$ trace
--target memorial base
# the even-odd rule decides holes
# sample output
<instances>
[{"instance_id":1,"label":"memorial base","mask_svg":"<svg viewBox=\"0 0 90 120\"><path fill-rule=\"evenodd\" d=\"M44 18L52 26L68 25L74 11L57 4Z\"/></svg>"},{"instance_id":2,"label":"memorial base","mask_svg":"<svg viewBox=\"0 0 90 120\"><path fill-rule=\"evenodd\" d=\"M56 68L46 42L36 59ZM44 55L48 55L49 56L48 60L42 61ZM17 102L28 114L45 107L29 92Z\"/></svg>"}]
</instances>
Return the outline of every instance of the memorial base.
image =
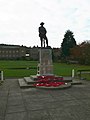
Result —
<instances>
[{"instance_id":1,"label":"memorial base","mask_svg":"<svg viewBox=\"0 0 90 120\"><path fill-rule=\"evenodd\" d=\"M52 49L50 48L40 48L39 53L39 63L37 67L37 75L43 76L43 75L47 76L48 75L53 75L53 70L52 57Z\"/></svg>"}]
</instances>

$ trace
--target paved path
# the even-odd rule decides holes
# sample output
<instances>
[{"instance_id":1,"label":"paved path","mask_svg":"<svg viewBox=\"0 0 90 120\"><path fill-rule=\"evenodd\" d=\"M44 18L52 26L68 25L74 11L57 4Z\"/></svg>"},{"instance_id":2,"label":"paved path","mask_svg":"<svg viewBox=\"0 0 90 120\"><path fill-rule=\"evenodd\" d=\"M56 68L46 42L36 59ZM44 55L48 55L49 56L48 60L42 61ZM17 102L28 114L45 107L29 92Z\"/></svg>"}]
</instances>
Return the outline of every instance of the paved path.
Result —
<instances>
[{"instance_id":1,"label":"paved path","mask_svg":"<svg viewBox=\"0 0 90 120\"><path fill-rule=\"evenodd\" d=\"M90 120L90 82L87 82L85 80L83 85L76 85L64 90L44 90L32 88L26 89L20 89L18 83L17 79L6 79L2 86L0 86L0 120Z\"/></svg>"}]
</instances>

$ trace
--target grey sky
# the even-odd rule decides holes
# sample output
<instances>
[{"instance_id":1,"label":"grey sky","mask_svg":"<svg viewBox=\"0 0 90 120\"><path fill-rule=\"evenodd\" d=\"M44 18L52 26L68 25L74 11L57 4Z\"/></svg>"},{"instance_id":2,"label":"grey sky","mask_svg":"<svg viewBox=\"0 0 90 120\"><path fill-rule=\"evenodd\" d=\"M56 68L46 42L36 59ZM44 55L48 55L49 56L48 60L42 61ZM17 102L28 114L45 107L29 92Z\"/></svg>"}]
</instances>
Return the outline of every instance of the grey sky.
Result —
<instances>
[{"instance_id":1,"label":"grey sky","mask_svg":"<svg viewBox=\"0 0 90 120\"><path fill-rule=\"evenodd\" d=\"M0 0L0 43L25 45L28 46L40 46L40 41L38 35L38 29L40 22L44 21L48 34L47 32L47 36L49 40L49 45L51 45L53 47L60 47L63 37L67 29L68 30L69 29L74 32L75 38L77 42L78 43L79 43L85 40L90 40L90 6L90 0Z\"/></svg>"}]
</instances>

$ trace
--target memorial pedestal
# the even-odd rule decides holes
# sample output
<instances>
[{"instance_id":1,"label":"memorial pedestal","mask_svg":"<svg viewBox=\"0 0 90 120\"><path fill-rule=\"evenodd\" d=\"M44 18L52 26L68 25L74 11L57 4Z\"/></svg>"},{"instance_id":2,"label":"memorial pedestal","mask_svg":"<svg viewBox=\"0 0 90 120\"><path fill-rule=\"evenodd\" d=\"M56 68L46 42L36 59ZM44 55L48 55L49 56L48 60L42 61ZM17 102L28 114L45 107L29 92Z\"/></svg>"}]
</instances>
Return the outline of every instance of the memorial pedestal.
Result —
<instances>
[{"instance_id":1,"label":"memorial pedestal","mask_svg":"<svg viewBox=\"0 0 90 120\"><path fill-rule=\"evenodd\" d=\"M44 76L42 75L47 75L45 76L49 75L53 75L53 70L52 57L52 49L50 48L40 48L39 53L39 63L37 69L37 75Z\"/></svg>"}]
</instances>

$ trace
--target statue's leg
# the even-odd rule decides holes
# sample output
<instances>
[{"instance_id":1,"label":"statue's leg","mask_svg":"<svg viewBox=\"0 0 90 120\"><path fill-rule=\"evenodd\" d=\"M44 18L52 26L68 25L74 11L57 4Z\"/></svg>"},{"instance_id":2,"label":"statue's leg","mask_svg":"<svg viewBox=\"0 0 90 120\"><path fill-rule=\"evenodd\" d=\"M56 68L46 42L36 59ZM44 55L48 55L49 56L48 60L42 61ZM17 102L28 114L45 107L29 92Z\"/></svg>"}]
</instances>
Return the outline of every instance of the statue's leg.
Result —
<instances>
[{"instance_id":1,"label":"statue's leg","mask_svg":"<svg viewBox=\"0 0 90 120\"><path fill-rule=\"evenodd\" d=\"M43 39L44 38L40 37L41 43L41 47L43 47Z\"/></svg>"},{"instance_id":2,"label":"statue's leg","mask_svg":"<svg viewBox=\"0 0 90 120\"><path fill-rule=\"evenodd\" d=\"M48 40L46 36L46 43L48 47Z\"/></svg>"},{"instance_id":3,"label":"statue's leg","mask_svg":"<svg viewBox=\"0 0 90 120\"><path fill-rule=\"evenodd\" d=\"M44 48L45 46L45 38L44 40Z\"/></svg>"}]
</instances>

